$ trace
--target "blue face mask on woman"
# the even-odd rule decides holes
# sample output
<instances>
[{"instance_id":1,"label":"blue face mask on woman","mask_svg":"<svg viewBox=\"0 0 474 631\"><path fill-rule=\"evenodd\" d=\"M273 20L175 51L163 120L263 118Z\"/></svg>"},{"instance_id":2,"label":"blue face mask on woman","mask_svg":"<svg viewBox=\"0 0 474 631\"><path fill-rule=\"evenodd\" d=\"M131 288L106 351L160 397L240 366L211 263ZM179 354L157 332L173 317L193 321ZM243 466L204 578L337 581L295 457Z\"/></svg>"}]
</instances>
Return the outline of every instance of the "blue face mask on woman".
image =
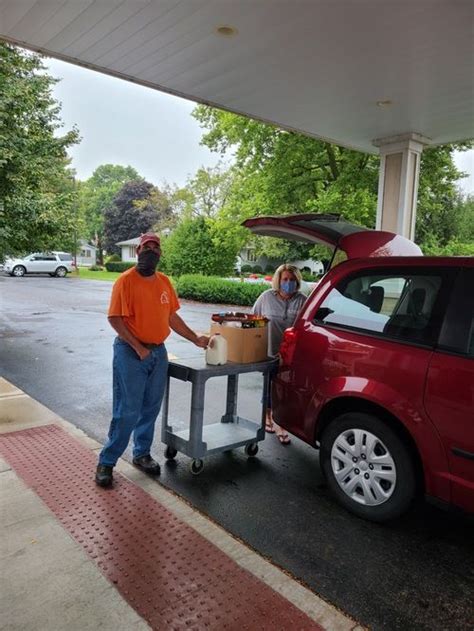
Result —
<instances>
[{"instance_id":1,"label":"blue face mask on woman","mask_svg":"<svg viewBox=\"0 0 474 631\"><path fill-rule=\"evenodd\" d=\"M297 288L297 282L294 280L284 280L286 281L281 281L280 286L281 291L287 294L292 294L296 292Z\"/></svg>"}]
</instances>

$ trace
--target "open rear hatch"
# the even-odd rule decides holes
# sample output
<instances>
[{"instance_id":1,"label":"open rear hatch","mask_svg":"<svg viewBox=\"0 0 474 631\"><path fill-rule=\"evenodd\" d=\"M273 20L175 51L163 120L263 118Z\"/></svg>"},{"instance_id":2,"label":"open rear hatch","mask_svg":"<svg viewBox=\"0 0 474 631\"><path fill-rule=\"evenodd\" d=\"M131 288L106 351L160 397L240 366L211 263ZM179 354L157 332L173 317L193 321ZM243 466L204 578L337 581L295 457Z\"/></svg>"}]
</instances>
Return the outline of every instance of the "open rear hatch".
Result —
<instances>
[{"instance_id":1,"label":"open rear hatch","mask_svg":"<svg viewBox=\"0 0 474 631\"><path fill-rule=\"evenodd\" d=\"M373 230L347 222L337 214L311 214L257 217L245 221L241 224L257 235L276 237L302 242L325 245L333 249L335 256L336 250L342 250L349 259L369 257L402 256L421 256L422 252L415 243L406 238L391 232Z\"/></svg>"}]
</instances>

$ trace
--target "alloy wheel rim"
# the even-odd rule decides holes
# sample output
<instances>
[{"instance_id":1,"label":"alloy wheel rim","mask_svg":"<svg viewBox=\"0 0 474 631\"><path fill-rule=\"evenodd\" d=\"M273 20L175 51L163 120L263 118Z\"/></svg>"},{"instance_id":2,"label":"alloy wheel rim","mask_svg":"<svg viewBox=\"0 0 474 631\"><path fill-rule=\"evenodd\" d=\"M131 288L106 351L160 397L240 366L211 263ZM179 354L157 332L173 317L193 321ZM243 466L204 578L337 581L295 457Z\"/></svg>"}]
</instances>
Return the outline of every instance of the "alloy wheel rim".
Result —
<instances>
[{"instance_id":1,"label":"alloy wheel rim","mask_svg":"<svg viewBox=\"0 0 474 631\"><path fill-rule=\"evenodd\" d=\"M377 506L386 502L392 495L396 487L397 475L395 462L387 447L377 436L366 430L358 429L349 429L340 433L333 444L331 452L331 465L334 477L342 491L355 502L367 506Z\"/></svg>"}]
</instances>

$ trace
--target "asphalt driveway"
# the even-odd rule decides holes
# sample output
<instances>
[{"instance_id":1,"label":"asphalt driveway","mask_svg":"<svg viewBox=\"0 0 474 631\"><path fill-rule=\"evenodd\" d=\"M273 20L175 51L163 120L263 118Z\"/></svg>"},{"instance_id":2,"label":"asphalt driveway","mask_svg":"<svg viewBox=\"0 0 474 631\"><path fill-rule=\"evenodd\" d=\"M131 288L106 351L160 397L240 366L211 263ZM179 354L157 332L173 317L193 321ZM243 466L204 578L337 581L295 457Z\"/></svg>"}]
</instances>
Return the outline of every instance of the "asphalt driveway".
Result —
<instances>
[{"instance_id":1,"label":"asphalt driveway","mask_svg":"<svg viewBox=\"0 0 474 631\"><path fill-rule=\"evenodd\" d=\"M317 452L296 439L286 448L269 435L262 444L257 458L248 460L241 449L210 457L201 476L190 476L187 457L178 454L177 460L164 466L160 482L183 496L217 522L363 624L379 630L433 629L474 629L474 518L449 514L423 503L402 519L384 526L364 522L343 511L330 497L320 473ZM110 418L111 396L111 345L114 335L105 318L111 284L99 281L82 281L76 278L29 277L18 279L0 275L1 314L0 371L3 376L102 443L105 438ZM258 419L261 381L253 375L241 377L239 414ZM178 429L187 425L190 392L188 385L177 381L171 396L173 426ZM185 302L180 313L192 328L207 331L211 313L221 307ZM223 413L224 383L212 379L207 390L206 422L214 422ZM173 334L167 344L169 352L180 358L194 356L202 351ZM157 432L155 455L162 461L162 449Z\"/></svg>"}]
</instances>

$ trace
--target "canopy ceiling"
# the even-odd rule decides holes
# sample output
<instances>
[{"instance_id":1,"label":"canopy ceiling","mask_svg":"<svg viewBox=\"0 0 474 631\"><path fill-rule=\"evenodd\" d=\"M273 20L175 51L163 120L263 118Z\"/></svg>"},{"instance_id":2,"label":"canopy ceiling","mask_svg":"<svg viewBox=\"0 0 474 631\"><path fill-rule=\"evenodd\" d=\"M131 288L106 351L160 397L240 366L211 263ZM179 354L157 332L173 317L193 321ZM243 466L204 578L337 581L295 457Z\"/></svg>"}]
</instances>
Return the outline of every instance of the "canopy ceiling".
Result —
<instances>
[{"instance_id":1,"label":"canopy ceiling","mask_svg":"<svg viewBox=\"0 0 474 631\"><path fill-rule=\"evenodd\" d=\"M0 0L0 38L51 56L184 97L271 122L362 151L375 151L374 140L414 132L437 144L474 138L474 2L468 0L157 0ZM223 26L231 27L229 36L220 34L216 29Z\"/></svg>"}]
</instances>

